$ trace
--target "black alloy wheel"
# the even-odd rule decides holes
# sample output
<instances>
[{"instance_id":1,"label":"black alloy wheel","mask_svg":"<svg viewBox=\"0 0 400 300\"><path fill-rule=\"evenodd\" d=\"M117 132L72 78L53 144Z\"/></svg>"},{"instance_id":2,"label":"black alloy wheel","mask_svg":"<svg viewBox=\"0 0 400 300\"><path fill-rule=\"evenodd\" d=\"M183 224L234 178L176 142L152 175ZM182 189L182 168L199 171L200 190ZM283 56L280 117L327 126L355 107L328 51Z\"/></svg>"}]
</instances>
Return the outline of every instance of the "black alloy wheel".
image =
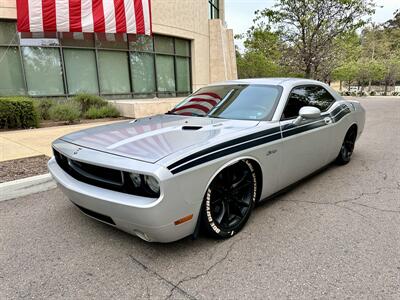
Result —
<instances>
[{"instance_id":1,"label":"black alloy wheel","mask_svg":"<svg viewBox=\"0 0 400 300\"><path fill-rule=\"evenodd\" d=\"M245 224L250 216L256 200L257 192L257 181L255 169L249 161L239 161L221 171L214 179L207 190L204 201L202 213L202 223L208 233L214 237L225 238L231 237L239 231Z\"/></svg>"},{"instance_id":2,"label":"black alloy wheel","mask_svg":"<svg viewBox=\"0 0 400 300\"><path fill-rule=\"evenodd\" d=\"M356 137L357 132L356 129L352 128L347 133L344 140L340 150L340 152L336 160L336 163L340 165L344 165L348 163L351 159L351 157L353 153L355 145Z\"/></svg>"}]
</instances>

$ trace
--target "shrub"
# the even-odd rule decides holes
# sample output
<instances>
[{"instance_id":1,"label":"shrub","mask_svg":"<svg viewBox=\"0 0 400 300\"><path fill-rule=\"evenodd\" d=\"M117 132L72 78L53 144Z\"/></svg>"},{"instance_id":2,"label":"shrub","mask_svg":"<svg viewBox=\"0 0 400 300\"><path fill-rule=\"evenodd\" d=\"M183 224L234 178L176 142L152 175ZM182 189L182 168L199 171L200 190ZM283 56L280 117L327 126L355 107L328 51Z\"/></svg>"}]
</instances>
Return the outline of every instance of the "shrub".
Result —
<instances>
[{"instance_id":1,"label":"shrub","mask_svg":"<svg viewBox=\"0 0 400 300\"><path fill-rule=\"evenodd\" d=\"M42 120L49 120L50 118L50 114L49 112L52 106L55 105L55 101L51 99L36 99L35 101L34 99L34 104L37 111L38 111L39 117Z\"/></svg>"},{"instance_id":2,"label":"shrub","mask_svg":"<svg viewBox=\"0 0 400 300\"><path fill-rule=\"evenodd\" d=\"M390 94L393 96L399 96L400 94L400 92L394 91Z\"/></svg>"},{"instance_id":3,"label":"shrub","mask_svg":"<svg viewBox=\"0 0 400 300\"><path fill-rule=\"evenodd\" d=\"M87 112L91 107L101 107L105 106L109 103L108 102L100 97L95 95L85 94L78 94L72 99L75 101L79 104L83 113Z\"/></svg>"},{"instance_id":4,"label":"shrub","mask_svg":"<svg viewBox=\"0 0 400 300\"><path fill-rule=\"evenodd\" d=\"M69 101L62 103L53 105L50 109L49 113L51 120L56 121L64 121L68 123L72 123L80 119L81 113L80 107L76 102L70 101Z\"/></svg>"},{"instance_id":5,"label":"shrub","mask_svg":"<svg viewBox=\"0 0 400 300\"><path fill-rule=\"evenodd\" d=\"M108 118L119 117L120 115L119 111L113 106L109 104L108 105L100 107L93 107L89 108L87 112L85 114L85 118L90 119L104 118Z\"/></svg>"},{"instance_id":6,"label":"shrub","mask_svg":"<svg viewBox=\"0 0 400 300\"><path fill-rule=\"evenodd\" d=\"M357 96L362 97L368 96L366 95L368 94L364 91L358 91L357 94Z\"/></svg>"},{"instance_id":7,"label":"shrub","mask_svg":"<svg viewBox=\"0 0 400 300\"><path fill-rule=\"evenodd\" d=\"M374 90L370 91L369 95L372 96L376 96L377 92L376 94L376 91L372 91Z\"/></svg>"},{"instance_id":8,"label":"shrub","mask_svg":"<svg viewBox=\"0 0 400 300\"><path fill-rule=\"evenodd\" d=\"M33 104L33 100L25 97L8 97L6 98L0 98L0 128L25 128L38 127L38 119L39 121L38 113Z\"/></svg>"}]
</instances>

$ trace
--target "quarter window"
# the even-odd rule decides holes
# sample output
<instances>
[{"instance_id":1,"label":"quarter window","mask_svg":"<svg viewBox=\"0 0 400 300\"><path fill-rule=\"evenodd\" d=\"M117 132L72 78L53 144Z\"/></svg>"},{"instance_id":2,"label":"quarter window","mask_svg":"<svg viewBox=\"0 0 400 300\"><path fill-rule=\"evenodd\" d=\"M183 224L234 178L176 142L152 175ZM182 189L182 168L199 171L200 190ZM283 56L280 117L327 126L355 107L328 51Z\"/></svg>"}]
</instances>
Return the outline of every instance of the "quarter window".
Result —
<instances>
[{"instance_id":1,"label":"quarter window","mask_svg":"<svg viewBox=\"0 0 400 300\"><path fill-rule=\"evenodd\" d=\"M327 110L335 101L332 95L324 88L320 86L300 86L293 89L290 95L281 119L289 119L297 117L301 108L305 106L313 106L319 108L322 112Z\"/></svg>"}]
</instances>

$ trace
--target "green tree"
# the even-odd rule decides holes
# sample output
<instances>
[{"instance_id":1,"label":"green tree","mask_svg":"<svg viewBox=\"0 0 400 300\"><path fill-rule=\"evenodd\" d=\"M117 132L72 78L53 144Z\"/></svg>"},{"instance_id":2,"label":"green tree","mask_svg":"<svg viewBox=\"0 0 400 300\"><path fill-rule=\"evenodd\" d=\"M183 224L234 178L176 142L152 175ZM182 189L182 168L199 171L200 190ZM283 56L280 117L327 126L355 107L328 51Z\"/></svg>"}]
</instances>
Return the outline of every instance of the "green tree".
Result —
<instances>
[{"instance_id":1,"label":"green tree","mask_svg":"<svg viewBox=\"0 0 400 300\"><path fill-rule=\"evenodd\" d=\"M287 46L286 48L300 69L308 79L315 76L321 65L334 49L335 40L342 35L353 32L364 25L366 22L364 18L374 12L375 5L373 1L367 0L328 0L324 1L316 0L278 0L277 4L271 9L267 8L261 11L256 12L256 17L255 22L260 22L275 27L282 40Z\"/></svg>"},{"instance_id":2,"label":"green tree","mask_svg":"<svg viewBox=\"0 0 400 300\"><path fill-rule=\"evenodd\" d=\"M358 66L356 61L352 60L348 61L335 69L333 72L333 79L341 81L340 82L340 90L342 90L342 81L347 82L348 86L350 86L353 80L357 77L358 71Z\"/></svg>"}]
</instances>

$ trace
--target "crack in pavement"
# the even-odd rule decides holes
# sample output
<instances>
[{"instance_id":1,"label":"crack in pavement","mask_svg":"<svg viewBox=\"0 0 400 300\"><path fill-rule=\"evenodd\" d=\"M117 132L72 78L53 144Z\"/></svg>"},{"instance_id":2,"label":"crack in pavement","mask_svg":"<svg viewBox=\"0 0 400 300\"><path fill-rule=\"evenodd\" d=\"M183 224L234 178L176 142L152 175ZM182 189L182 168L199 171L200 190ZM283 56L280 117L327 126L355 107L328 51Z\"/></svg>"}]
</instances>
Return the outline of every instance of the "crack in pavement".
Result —
<instances>
[{"instance_id":1,"label":"crack in pavement","mask_svg":"<svg viewBox=\"0 0 400 300\"><path fill-rule=\"evenodd\" d=\"M379 195L382 191L387 190L396 189L400 189L400 182L397 182L397 187L378 187L376 191L372 192L363 192L357 196L352 198L337 201L333 202L322 202L302 200L292 199L294 200L284 200L284 201L305 203L321 205L329 205L348 210L362 217L368 225L372 227L377 233L381 233L376 226L370 222L368 217L358 211L339 204L343 204L348 203L355 205L366 207L383 212L400 213L400 211L395 210L383 209L356 202L355 201L360 199L365 196L370 195Z\"/></svg>"},{"instance_id":2,"label":"crack in pavement","mask_svg":"<svg viewBox=\"0 0 400 300\"><path fill-rule=\"evenodd\" d=\"M361 206L376 210L383 212L394 213L400 213L400 210L381 209L381 208L376 207L367 205L365 204L354 202L350 202L350 203Z\"/></svg>"},{"instance_id":3,"label":"crack in pavement","mask_svg":"<svg viewBox=\"0 0 400 300\"><path fill-rule=\"evenodd\" d=\"M151 269L131 254L127 255L130 257L133 262L141 267L147 272L152 274L158 278L169 286L173 286L171 290L177 290L182 294L188 298L193 300L197 299L184 290L179 287L178 284L176 285L172 282L161 275L155 271ZM150 294L148 291L148 286L146 285L147 292L148 298L150 298ZM170 294L168 298L171 296Z\"/></svg>"},{"instance_id":4,"label":"crack in pavement","mask_svg":"<svg viewBox=\"0 0 400 300\"><path fill-rule=\"evenodd\" d=\"M182 283L187 282L198 279L199 278L203 276L208 275L211 270L221 263L226 260L236 244L244 239L245 237L242 238L237 240L231 243L231 244L226 252L226 253L222 258L218 260L209 267L204 271L198 274L187 277L181 280L171 289L170 294L164 299L170 299L172 296L175 289L180 289L179 287Z\"/></svg>"}]
</instances>

